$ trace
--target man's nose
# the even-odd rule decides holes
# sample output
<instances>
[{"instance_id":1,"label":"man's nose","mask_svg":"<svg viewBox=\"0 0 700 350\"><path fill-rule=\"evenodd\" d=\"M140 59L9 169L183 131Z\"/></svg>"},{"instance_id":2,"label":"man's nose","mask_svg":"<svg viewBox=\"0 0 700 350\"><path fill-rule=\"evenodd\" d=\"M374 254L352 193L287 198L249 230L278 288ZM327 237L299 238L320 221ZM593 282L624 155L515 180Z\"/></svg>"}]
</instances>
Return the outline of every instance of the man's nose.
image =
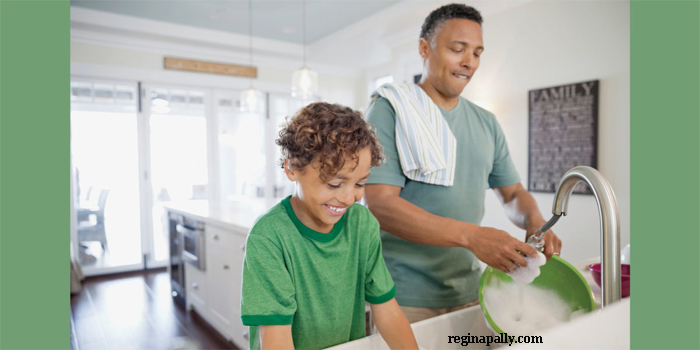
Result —
<instances>
[{"instance_id":1,"label":"man's nose","mask_svg":"<svg viewBox=\"0 0 700 350\"><path fill-rule=\"evenodd\" d=\"M461 62L462 67L466 68L467 69L472 69L474 66L475 59L473 55L468 53L464 55Z\"/></svg>"}]
</instances>

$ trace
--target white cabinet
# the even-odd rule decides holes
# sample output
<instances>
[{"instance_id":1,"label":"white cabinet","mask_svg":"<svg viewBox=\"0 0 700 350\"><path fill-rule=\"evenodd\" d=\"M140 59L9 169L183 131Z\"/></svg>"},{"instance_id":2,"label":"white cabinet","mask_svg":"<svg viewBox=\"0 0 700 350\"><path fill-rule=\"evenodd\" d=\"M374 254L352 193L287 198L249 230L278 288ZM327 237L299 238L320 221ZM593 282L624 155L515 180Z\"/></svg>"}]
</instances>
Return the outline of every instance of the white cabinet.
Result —
<instances>
[{"instance_id":1,"label":"white cabinet","mask_svg":"<svg viewBox=\"0 0 700 350\"><path fill-rule=\"evenodd\" d=\"M231 235L232 240L231 245L235 253L232 256L232 270L233 280L237 282L232 291L232 295L234 299L233 310L234 318L232 324L232 340L241 348L248 348L248 327L243 325L241 319L241 309L240 307L242 272L244 260L246 237L245 235Z\"/></svg>"},{"instance_id":2,"label":"white cabinet","mask_svg":"<svg viewBox=\"0 0 700 350\"><path fill-rule=\"evenodd\" d=\"M240 314L241 275L245 250L246 232L242 232L224 229L207 224L205 232L205 261L206 271L201 271L188 264L185 271L185 277L187 285L187 300L188 308L194 307L200 315L206 319L214 328L240 348L248 348L247 333L248 327L242 325Z\"/></svg>"},{"instance_id":3,"label":"white cabinet","mask_svg":"<svg viewBox=\"0 0 700 350\"><path fill-rule=\"evenodd\" d=\"M205 272L198 269L194 266L190 264L185 264L185 276L187 308L189 310L195 308L200 314L206 312L207 296L207 284L208 280Z\"/></svg>"}]
</instances>

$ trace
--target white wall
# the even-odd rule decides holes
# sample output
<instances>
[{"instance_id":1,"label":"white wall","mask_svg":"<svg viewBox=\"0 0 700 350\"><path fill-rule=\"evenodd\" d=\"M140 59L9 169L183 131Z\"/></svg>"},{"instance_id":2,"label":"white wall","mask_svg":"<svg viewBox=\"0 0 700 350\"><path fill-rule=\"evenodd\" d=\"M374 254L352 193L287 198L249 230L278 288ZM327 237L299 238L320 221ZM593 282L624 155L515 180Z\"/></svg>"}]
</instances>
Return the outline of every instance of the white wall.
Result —
<instances>
[{"instance_id":1,"label":"white wall","mask_svg":"<svg viewBox=\"0 0 700 350\"><path fill-rule=\"evenodd\" d=\"M485 51L482 56L480 68L464 92L465 97L486 107L496 115L505 133L513 160L525 186L527 186L528 164L528 90L596 79L600 79L598 169L610 182L616 194L620 211L621 231L621 246L628 244L630 237L630 89L629 60L630 21L629 1L538 1L526 3L486 17L483 24ZM563 241L562 258L575 262L600 255L600 233L598 212L593 196L573 195L569 204L569 214L557 223L553 230ZM405 43L392 48L392 70L397 82L416 72L411 71L419 59L416 43ZM500 203L490 190L486 199L486 214L481 225L504 229L520 239L524 238L524 233L507 219ZM533 194L546 220L551 216L553 194Z\"/></svg>"}]
</instances>

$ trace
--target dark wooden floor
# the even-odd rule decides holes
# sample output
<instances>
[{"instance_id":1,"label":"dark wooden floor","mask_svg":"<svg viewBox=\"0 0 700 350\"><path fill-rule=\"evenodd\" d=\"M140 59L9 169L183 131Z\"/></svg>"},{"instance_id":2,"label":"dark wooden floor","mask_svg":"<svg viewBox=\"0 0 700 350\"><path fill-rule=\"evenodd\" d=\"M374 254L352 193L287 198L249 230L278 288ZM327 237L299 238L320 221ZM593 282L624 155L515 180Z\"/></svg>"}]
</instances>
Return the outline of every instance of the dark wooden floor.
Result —
<instances>
[{"instance_id":1,"label":"dark wooden floor","mask_svg":"<svg viewBox=\"0 0 700 350\"><path fill-rule=\"evenodd\" d=\"M169 350L173 348L173 344L184 337L197 343L199 349L237 349L234 344L227 341L194 312L187 312L183 306L175 302L171 296L169 275L165 269L108 276L88 278L83 282L83 288L80 293L71 296L71 348L78 350L101 350L114 349L133 350L137 349L158 350Z\"/></svg>"}]
</instances>

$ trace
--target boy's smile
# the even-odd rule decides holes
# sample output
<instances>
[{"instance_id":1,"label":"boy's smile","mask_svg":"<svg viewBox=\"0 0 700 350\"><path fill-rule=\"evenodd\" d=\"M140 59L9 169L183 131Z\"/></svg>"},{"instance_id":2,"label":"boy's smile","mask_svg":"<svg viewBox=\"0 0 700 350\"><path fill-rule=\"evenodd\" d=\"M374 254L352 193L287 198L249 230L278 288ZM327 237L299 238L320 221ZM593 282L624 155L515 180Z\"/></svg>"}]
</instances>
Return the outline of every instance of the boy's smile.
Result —
<instances>
[{"instance_id":1,"label":"boy's smile","mask_svg":"<svg viewBox=\"0 0 700 350\"><path fill-rule=\"evenodd\" d=\"M324 233L329 233L345 212L349 206L363 198L365 182L369 176L371 160L371 151L366 148L359 151L357 162L347 157L343 168L329 180L325 182L320 179L319 162L315 161L301 169L289 169L289 162L285 160L285 171L289 180L297 183L296 191L290 200L294 213L303 224L313 230Z\"/></svg>"}]
</instances>

